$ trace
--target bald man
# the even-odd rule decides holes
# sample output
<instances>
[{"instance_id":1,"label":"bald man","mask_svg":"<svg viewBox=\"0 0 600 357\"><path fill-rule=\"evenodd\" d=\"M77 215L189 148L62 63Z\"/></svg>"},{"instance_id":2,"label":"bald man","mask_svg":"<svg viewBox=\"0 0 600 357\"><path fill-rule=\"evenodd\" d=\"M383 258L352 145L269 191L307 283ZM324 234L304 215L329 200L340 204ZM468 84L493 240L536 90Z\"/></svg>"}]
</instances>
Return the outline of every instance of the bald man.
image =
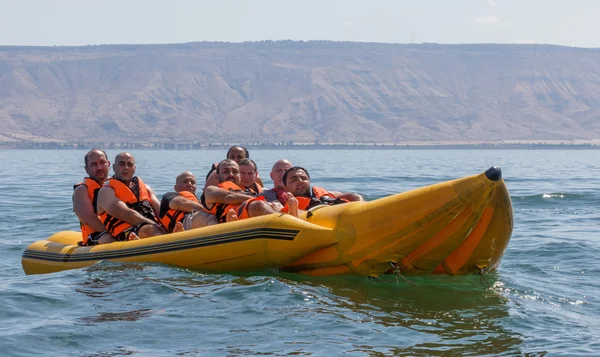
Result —
<instances>
[{"instance_id":1,"label":"bald man","mask_svg":"<svg viewBox=\"0 0 600 357\"><path fill-rule=\"evenodd\" d=\"M191 172L183 172L177 176L174 188L175 192L169 192L164 194L160 204L159 217L164 227L170 232L176 232L198 228L218 223L217 217L207 212L201 204L196 196L196 191L197 187L196 178Z\"/></svg>"},{"instance_id":2,"label":"bald man","mask_svg":"<svg viewBox=\"0 0 600 357\"><path fill-rule=\"evenodd\" d=\"M139 177L135 176L136 166L134 157L130 153L122 152L116 156L113 165L114 175L98 193L98 213L107 231L118 241L125 241L134 238L145 238L167 233L157 218L160 203L150 188Z\"/></svg>"},{"instance_id":3,"label":"bald man","mask_svg":"<svg viewBox=\"0 0 600 357\"><path fill-rule=\"evenodd\" d=\"M274 183L274 188L272 189L262 191L262 195L267 202L272 203L279 203L283 205L287 202L287 197L285 190L285 186L282 180L284 174L289 168L293 167L292 163L288 160L284 159L280 159L274 164L270 173L270 176Z\"/></svg>"}]
</instances>

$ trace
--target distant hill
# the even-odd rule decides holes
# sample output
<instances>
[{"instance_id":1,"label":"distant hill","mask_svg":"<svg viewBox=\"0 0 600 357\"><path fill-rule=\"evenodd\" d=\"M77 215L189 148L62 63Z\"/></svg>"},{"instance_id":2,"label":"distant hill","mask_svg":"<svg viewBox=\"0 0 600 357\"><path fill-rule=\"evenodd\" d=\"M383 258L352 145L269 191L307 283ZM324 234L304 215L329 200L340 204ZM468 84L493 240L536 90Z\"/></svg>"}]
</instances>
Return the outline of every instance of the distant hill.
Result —
<instances>
[{"instance_id":1,"label":"distant hill","mask_svg":"<svg viewBox=\"0 0 600 357\"><path fill-rule=\"evenodd\" d=\"M37 140L79 142L164 142L187 143L228 142L372 142L498 140L567 140L600 138L600 50L541 45L445 45L429 44L409 45L365 43L267 41L248 43L198 43L163 45L118 45L75 47L0 47L0 142Z\"/></svg>"}]
</instances>

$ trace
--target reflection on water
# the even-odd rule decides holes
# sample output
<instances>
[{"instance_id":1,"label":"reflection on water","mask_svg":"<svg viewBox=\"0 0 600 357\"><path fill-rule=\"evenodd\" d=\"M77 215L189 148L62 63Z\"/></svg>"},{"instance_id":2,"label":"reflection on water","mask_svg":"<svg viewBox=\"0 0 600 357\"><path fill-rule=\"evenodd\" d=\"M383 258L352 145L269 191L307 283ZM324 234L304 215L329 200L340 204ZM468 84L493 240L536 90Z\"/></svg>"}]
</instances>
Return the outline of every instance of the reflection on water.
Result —
<instances>
[{"instance_id":1,"label":"reflection on water","mask_svg":"<svg viewBox=\"0 0 600 357\"><path fill-rule=\"evenodd\" d=\"M240 276L206 275L180 270L185 275L163 278L145 278L148 282L165 287L197 302L186 300L192 306L209 302L228 308L228 302L235 300L247 316L257 315L253 324L228 329L234 342L219 351L236 355L251 355L276 351L260 346L242 348L234 336L256 333L256 329L292 328L302 333L299 341L295 333L278 343L293 344L297 354L310 354L318 341L306 342L307 334L328 345L352 344L354 352L364 352L370 355L444 355L450 351L453 355L520 354L524 343L522 335L507 328L503 322L509 315L508 299L503 294L502 284L493 273L487 279L494 287L486 289L477 276L455 277L413 278L418 287L396 282L393 276L376 281L360 278L346 278L332 277L318 278L274 272L266 276ZM199 350L184 351L178 350L179 355L194 354ZM230 316L228 326L235 325L236 317ZM265 296L272 296L272 300L265 301ZM255 298L262 291L260 300Z\"/></svg>"},{"instance_id":2,"label":"reflection on water","mask_svg":"<svg viewBox=\"0 0 600 357\"><path fill-rule=\"evenodd\" d=\"M450 350L458 355L471 354L486 354L519 353L523 340L520 334L506 329L501 321L508 316L507 299L495 290L482 287L476 277L440 277L435 279L419 278L418 287L384 282L379 283L366 280L362 282L333 279L327 279L322 283L315 281L311 285L311 290L325 310L338 310L341 319L347 319L357 322L371 322L392 330L402 328L421 333L419 338L412 345L409 340L401 349L396 343L389 343L383 352L381 345L356 344L357 350L372 351L376 347L383 354L415 354L438 355ZM293 283L305 288L306 281ZM423 337L423 333L430 335L429 339Z\"/></svg>"},{"instance_id":3,"label":"reflection on water","mask_svg":"<svg viewBox=\"0 0 600 357\"><path fill-rule=\"evenodd\" d=\"M118 346L113 349L106 351L104 350L93 353L86 353L81 355L81 357L105 357L122 356L126 356L135 355L139 353L139 351L134 350L127 348L123 346Z\"/></svg>"},{"instance_id":4,"label":"reflection on water","mask_svg":"<svg viewBox=\"0 0 600 357\"><path fill-rule=\"evenodd\" d=\"M143 270L150 269L150 266L148 265L136 263L118 263L106 261L102 261L96 264L83 268L83 269L91 273L101 272L122 273L122 277L128 274L127 270ZM114 274L111 276L115 276Z\"/></svg>"},{"instance_id":5,"label":"reflection on water","mask_svg":"<svg viewBox=\"0 0 600 357\"><path fill-rule=\"evenodd\" d=\"M83 317L80 320L86 323L108 322L117 321L136 321L143 318L148 317L152 314L152 309L139 309L141 310L136 310L121 312L107 312L101 313L95 316Z\"/></svg>"},{"instance_id":6,"label":"reflection on water","mask_svg":"<svg viewBox=\"0 0 600 357\"><path fill-rule=\"evenodd\" d=\"M111 286L112 282L100 279L101 278L93 278L83 282L80 284L85 288L76 288L75 291L86 295L92 298L99 298L108 296L107 292L103 290Z\"/></svg>"},{"instance_id":7,"label":"reflection on water","mask_svg":"<svg viewBox=\"0 0 600 357\"><path fill-rule=\"evenodd\" d=\"M149 270L151 266L134 263L118 263L102 261L98 263L82 269L90 275L89 279L76 283L75 291L85 295L90 298L106 298L119 293L129 290L129 286L121 284L121 287L115 287L115 282L124 281L131 277L131 272Z\"/></svg>"}]
</instances>

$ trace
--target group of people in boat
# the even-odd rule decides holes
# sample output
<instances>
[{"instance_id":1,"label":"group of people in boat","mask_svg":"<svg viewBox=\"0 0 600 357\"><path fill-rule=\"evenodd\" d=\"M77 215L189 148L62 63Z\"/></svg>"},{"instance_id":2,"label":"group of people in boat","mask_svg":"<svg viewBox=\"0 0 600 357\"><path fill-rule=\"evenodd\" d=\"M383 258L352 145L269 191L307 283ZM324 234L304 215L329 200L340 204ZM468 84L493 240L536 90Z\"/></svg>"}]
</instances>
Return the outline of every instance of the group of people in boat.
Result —
<instances>
[{"instance_id":1,"label":"group of people in boat","mask_svg":"<svg viewBox=\"0 0 600 357\"><path fill-rule=\"evenodd\" d=\"M160 202L151 187L135 174L136 169L135 158L128 151L117 154L112 165L114 175L109 177L110 163L105 152L100 149L91 149L84 157L86 177L74 186L73 209L80 221L82 237L81 245L93 245L144 238L279 212L298 216L300 210L307 210L318 205L327 205L364 200L358 193L344 193L311 186L309 171L301 166L294 166L289 160L283 159L276 161L269 173L275 187L266 190L262 180L259 176L256 163L250 159L248 150L240 146L232 146L227 153L227 158L212 166L207 176L201 195L197 196L197 179L191 172L183 172L176 177L173 192L164 193Z\"/></svg>"}]
</instances>

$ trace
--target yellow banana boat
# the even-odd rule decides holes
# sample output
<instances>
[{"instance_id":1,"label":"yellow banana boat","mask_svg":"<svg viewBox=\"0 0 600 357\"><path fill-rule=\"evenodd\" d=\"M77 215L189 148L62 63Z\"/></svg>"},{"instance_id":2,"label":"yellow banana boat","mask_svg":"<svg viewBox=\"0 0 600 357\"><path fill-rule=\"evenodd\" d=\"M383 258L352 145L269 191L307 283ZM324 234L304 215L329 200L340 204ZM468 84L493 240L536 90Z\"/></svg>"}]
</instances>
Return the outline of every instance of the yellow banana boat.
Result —
<instances>
[{"instance_id":1,"label":"yellow banana boat","mask_svg":"<svg viewBox=\"0 0 600 357\"><path fill-rule=\"evenodd\" d=\"M194 269L200 269L216 271L255 270L274 268L289 264L314 251L337 243L336 237L329 229L303 221L286 214L273 214L254 218L138 240L90 246L78 246L77 242L81 241L81 233L73 231L58 232L47 239L33 243L23 252L22 263L25 274L48 273L85 267L102 260L121 262L154 262Z\"/></svg>"},{"instance_id":2,"label":"yellow banana boat","mask_svg":"<svg viewBox=\"0 0 600 357\"><path fill-rule=\"evenodd\" d=\"M312 275L360 275L377 276L392 269L407 275L438 274L449 274L454 275L486 272L497 267L512 234L513 220L511 200L498 167L493 167L479 175L471 176L428 186L368 202L356 202L318 209L313 212L307 212L302 219L334 230L339 239L337 244L314 252L281 269Z\"/></svg>"},{"instance_id":3,"label":"yellow banana boat","mask_svg":"<svg viewBox=\"0 0 600 357\"><path fill-rule=\"evenodd\" d=\"M297 218L283 214L274 214L140 240L83 247L76 245L81 238L79 232L59 232L45 240L33 243L23 252L22 265L26 274L48 273L88 266L102 260L121 262L154 262L194 269L214 271L259 270L273 268L313 275L352 275L377 276L393 269L407 275L438 273L453 275L489 271L498 265L511 236L513 224L511 201L499 168L493 167L481 174L437 184L367 202L354 202L341 205L316 207Z\"/></svg>"}]
</instances>

